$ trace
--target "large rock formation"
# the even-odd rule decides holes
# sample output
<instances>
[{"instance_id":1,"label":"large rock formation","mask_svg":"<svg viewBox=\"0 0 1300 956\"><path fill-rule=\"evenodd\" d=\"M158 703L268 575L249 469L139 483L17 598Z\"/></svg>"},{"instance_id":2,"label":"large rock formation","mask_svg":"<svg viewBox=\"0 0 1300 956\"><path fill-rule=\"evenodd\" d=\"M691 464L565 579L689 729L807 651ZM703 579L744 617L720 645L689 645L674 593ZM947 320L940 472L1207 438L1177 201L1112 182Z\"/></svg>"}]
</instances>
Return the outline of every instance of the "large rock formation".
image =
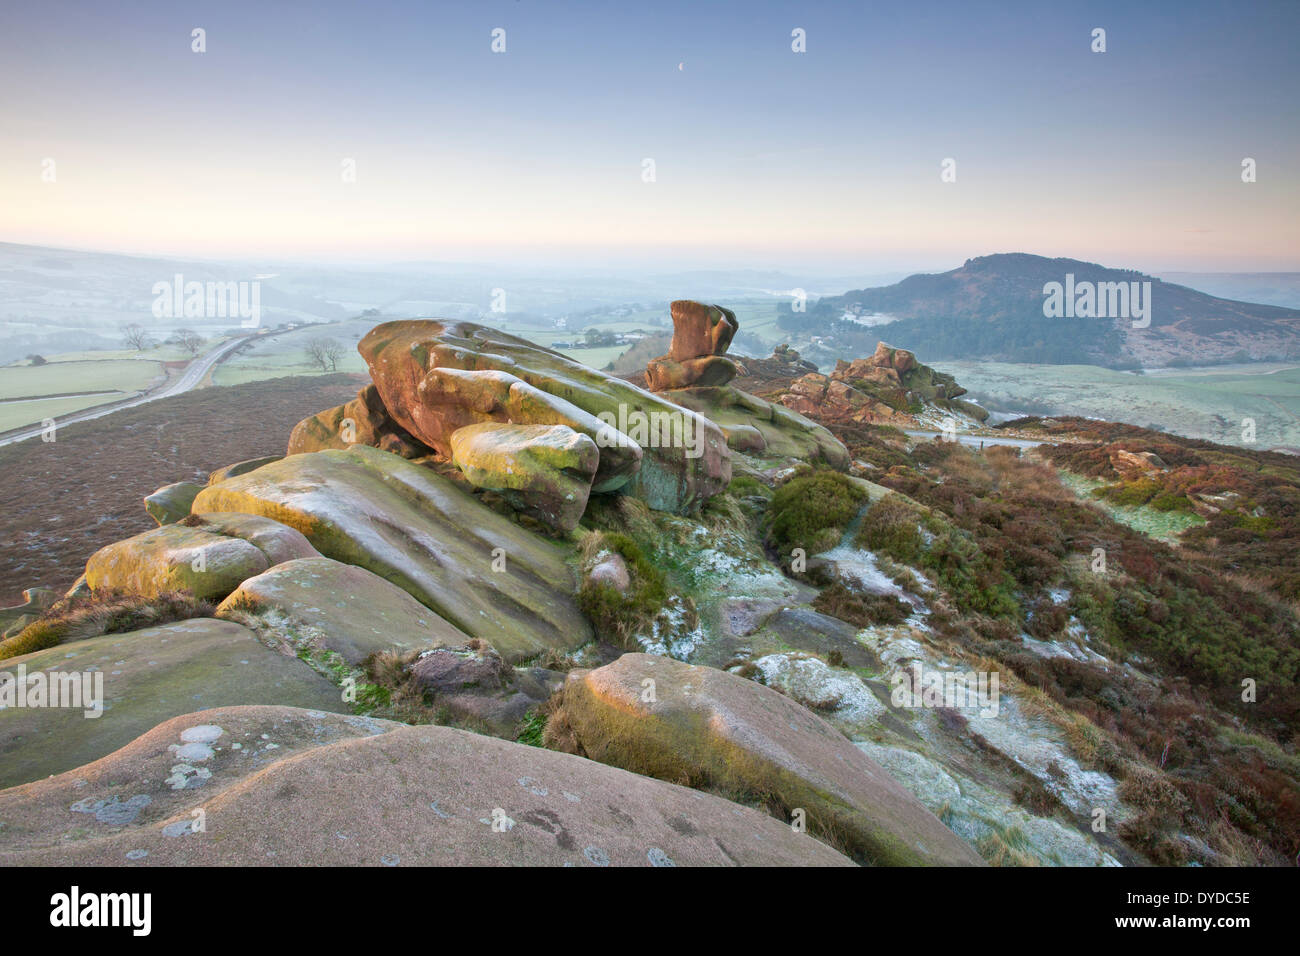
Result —
<instances>
[{"instance_id":1,"label":"large rock formation","mask_svg":"<svg viewBox=\"0 0 1300 956\"><path fill-rule=\"evenodd\" d=\"M563 754L443 727L414 726L285 707L224 707L166 721L103 760L0 795L0 865L205 865L358 866L537 865L554 866L846 866L851 862L830 847L756 810L709 795Z\"/></svg>"},{"instance_id":2,"label":"large rock formation","mask_svg":"<svg viewBox=\"0 0 1300 956\"><path fill-rule=\"evenodd\" d=\"M731 450L761 457L792 458L845 470L850 462L847 450L829 431L799 414L728 385L738 372L738 365L724 354L739 326L733 311L684 299L671 303L674 331L670 353L647 363L646 382L653 391L677 405L692 410L721 427Z\"/></svg>"},{"instance_id":3,"label":"large rock formation","mask_svg":"<svg viewBox=\"0 0 1300 956\"><path fill-rule=\"evenodd\" d=\"M401 427L450 458L452 433L465 425L487 422L532 425L565 425L592 438L600 449L600 458L592 493L618 491L640 497L656 510L690 513L727 486L731 478L730 457L724 436L712 422L635 386L585 366L551 350L485 326L437 320L387 322L371 330L357 345L388 411Z\"/></svg>"},{"instance_id":4,"label":"large rock formation","mask_svg":"<svg viewBox=\"0 0 1300 956\"><path fill-rule=\"evenodd\" d=\"M791 813L802 808L811 831L835 836L865 861L889 865L981 865L980 858L911 795L834 728L807 709L769 688L726 672L644 654L626 654L613 663L592 671L572 671L548 737L565 748L636 772L729 793L763 794Z\"/></svg>"},{"instance_id":5,"label":"large rock formation","mask_svg":"<svg viewBox=\"0 0 1300 956\"><path fill-rule=\"evenodd\" d=\"M70 675L80 684L90 679L90 696L94 696L94 676L102 680L103 712L90 717L85 695L76 707L43 706L8 706L0 709L0 787L10 787L82 766L114 752L162 721L203 708L247 704L279 704L340 712L348 710L339 689L302 661L266 648L249 629L228 621L197 618L131 632L106 635L62 645L4 661L4 680L24 671L29 681L39 672L48 689L58 683L66 694L71 686L49 674ZM154 793L172 770L164 769L148 792ZM12 819L0 815L6 824L0 833L12 832ZM185 760L169 754L168 768ZM62 819L71 824L65 804Z\"/></svg>"},{"instance_id":6,"label":"large rock formation","mask_svg":"<svg viewBox=\"0 0 1300 956\"><path fill-rule=\"evenodd\" d=\"M349 449L295 455L208 487L195 499L196 512L232 512L271 516L299 530L324 556L368 569L394 583L468 635L485 639L512 661L555 648L577 647L590 639L592 630L575 605L576 578L566 563L570 550L545 540L495 512L443 476L395 455L359 444Z\"/></svg>"}]
</instances>

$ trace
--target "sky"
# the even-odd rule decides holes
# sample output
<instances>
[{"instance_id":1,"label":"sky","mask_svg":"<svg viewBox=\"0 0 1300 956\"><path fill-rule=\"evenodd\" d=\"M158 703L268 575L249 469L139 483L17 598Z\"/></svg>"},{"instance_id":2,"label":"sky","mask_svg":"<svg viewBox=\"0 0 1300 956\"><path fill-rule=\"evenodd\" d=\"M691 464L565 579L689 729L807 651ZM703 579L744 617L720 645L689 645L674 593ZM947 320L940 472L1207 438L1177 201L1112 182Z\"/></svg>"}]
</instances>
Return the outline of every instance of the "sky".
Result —
<instances>
[{"instance_id":1,"label":"sky","mask_svg":"<svg viewBox=\"0 0 1300 956\"><path fill-rule=\"evenodd\" d=\"M80 2L5 0L0 18L0 241L130 253L364 263L425 260L629 268L796 268L831 271L947 270L974 256L1016 250L1148 271L1300 271L1300 3L799 2L550 2L546 0L375 2ZM1256 182L1241 182L1245 158L1256 161ZM1092 52L1096 28L1105 29L1106 52ZM806 53L792 50L794 30L804 30ZM205 52L193 51L195 28L204 30ZM505 52L491 50L497 28L504 30ZM947 159L955 160L955 182L941 177Z\"/></svg>"}]
</instances>

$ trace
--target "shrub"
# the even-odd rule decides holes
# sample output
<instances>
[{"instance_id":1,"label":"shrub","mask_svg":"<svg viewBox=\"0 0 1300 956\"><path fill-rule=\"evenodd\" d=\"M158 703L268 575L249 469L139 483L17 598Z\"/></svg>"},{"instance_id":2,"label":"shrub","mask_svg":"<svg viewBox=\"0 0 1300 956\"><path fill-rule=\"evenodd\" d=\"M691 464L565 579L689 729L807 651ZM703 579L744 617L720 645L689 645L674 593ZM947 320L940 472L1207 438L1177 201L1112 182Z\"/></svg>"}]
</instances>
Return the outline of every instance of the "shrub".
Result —
<instances>
[{"instance_id":1,"label":"shrub","mask_svg":"<svg viewBox=\"0 0 1300 956\"><path fill-rule=\"evenodd\" d=\"M829 470L803 472L780 487L773 496L769 511L768 539L780 553L787 555L795 548L802 548L809 554L832 547L837 543L845 527L856 515L867 498L866 492L845 475Z\"/></svg>"},{"instance_id":2,"label":"shrub","mask_svg":"<svg viewBox=\"0 0 1300 956\"><path fill-rule=\"evenodd\" d=\"M591 532L582 540L582 549L588 567L595 564L603 553L616 552L623 558L629 573L629 586L624 594L609 582L594 582L585 577L578 597L579 607L591 622L599 637L627 646L630 640L656 617L667 601L668 592L664 573L652 563L629 535L617 532Z\"/></svg>"},{"instance_id":3,"label":"shrub","mask_svg":"<svg viewBox=\"0 0 1300 956\"><path fill-rule=\"evenodd\" d=\"M862 628L877 625L890 625L900 623L910 615L912 610L909 604L892 595L870 594L861 594L851 591L843 583L837 582L822 591L814 601L812 606L819 611Z\"/></svg>"}]
</instances>

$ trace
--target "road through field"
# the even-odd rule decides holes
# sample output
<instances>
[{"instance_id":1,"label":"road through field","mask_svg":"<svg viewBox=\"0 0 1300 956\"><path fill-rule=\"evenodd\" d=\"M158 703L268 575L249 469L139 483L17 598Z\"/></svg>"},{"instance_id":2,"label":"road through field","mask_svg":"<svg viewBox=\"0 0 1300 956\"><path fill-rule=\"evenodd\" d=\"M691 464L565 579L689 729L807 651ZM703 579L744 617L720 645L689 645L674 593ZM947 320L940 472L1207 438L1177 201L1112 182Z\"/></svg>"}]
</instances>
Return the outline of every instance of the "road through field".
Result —
<instances>
[{"instance_id":1,"label":"road through field","mask_svg":"<svg viewBox=\"0 0 1300 956\"><path fill-rule=\"evenodd\" d=\"M204 356L194 359L176 381L155 391L124 402L95 407L82 412L72 414L56 421L58 426L95 419L124 409L131 408L163 398L182 394L196 387L213 367L228 356L237 348L248 341L250 337L246 335L239 335L224 343ZM45 432L45 426L30 426L0 438L0 447L36 437Z\"/></svg>"}]
</instances>

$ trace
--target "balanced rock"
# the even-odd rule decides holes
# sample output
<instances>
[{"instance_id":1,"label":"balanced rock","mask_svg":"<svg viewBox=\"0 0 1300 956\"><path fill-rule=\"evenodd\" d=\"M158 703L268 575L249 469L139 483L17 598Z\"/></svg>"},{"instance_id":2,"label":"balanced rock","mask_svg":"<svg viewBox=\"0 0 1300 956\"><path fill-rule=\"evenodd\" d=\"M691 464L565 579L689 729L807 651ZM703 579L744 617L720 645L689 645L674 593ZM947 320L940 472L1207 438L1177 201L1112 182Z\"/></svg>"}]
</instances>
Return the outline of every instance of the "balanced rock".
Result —
<instances>
[{"instance_id":1,"label":"balanced rock","mask_svg":"<svg viewBox=\"0 0 1300 956\"><path fill-rule=\"evenodd\" d=\"M561 531L570 531L576 527L585 511L600 459L600 451L593 439L565 425L515 425L486 422L460 428L451 435L452 460L473 486L499 492L516 507Z\"/></svg>"},{"instance_id":2,"label":"balanced rock","mask_svg":"<svg viewBox=\"0 0 1300 956\"><path fill-rule=\"evenodd\" d=\"M99 762L0 794L0 866L32 865L91 866L155 865L358 866L540 865L547 866L847 866L852 861L818 841L760 812L720 798L552 751L440 726L413 726L287 707L223 707L168 720ZM193 824L201 809L208 826L196 831Z\"/></svg>"},{"instance_id":3,"label":"balanced rock","mask_svg":"<svg viewBox=\"0 0 1300 956\"><path fill-rule=\"evenodd\" d=\"M738 323L734 311L714 305L706 305L690 300L678 300L671 303L670 309L674 327L674 333L669 357L679 362L703 356L725 354L738 328Z\"/></svg>"},{"instance_id":4,"label":"balanced rock","mask_svg":"<svg viewBox=\"0 0 1300 956\"><path fill-rule=\"evenodd\" d=\"M529 532L430 469L366 445L293 456L206 488L196 500L195 511L271 515L302 532L320 553L335 560L364 567L401 588L468 636L486 639L512 661L554 648L575 648L591 639L591 628L575 604L576 576L566 563L573 550Z\"/></svg>"},{"instance_id":5,"label":"balanced rock","mask_svg":"<svg viewBox=\"0 0 1300 956\"><path fill-rule=\"evenodd\" d=\"M161 526L177 522L189 515L192 503L203 486L187 481L164 485L144 498L145 509Z\"/></svg>"},{"instance_id":6,"label":"balanced rock","mask_svg":"<svg viewBox=\"0 0 1300 956\"><path fill-rule=\"evenodd\" d=\"M735 362L723 356L739 326L734 312L716 305L711 306L690 300L678 300L671 303L674 332L669 353L647 363L646 377L649 388L654 392L691 387L712 387L726 385L738 372Z\"/></svg>"},{"instance_id":7,"label":"balanced rock","mask_svg":"<svg viewBox=\"0 0 1300 956\"><path fill-rule=\"evenodd\" d=\"M446 456L452 455L451 435L463 426L485 422L531 425L565 425L595 440L601 456L591 493L621 492L639 497L656 510L684 513L698 510L709 498L725 489L731 478L730 456L723 434L712 422L642 389L527 341L484 326L436 319L387 322L371 330L357 346L392 417L411 433Z\"/></svg>"},{"instance_id":8,"label":"balanced rock","mask_svg":"<svg viewBox=\"0 0 1300 956\"><path fill-rule=\"evenodd\" d=\"M464 645L470 638L397 586L370 571L321 556L287 561L243 582L216 610L217 617L239 619L242 614L262 614L272 609L292 623L286 628L295 634L309 633L315 647L336 653L353 666L377 651L405 652L427 648Z\"/></svg>"},{"instance_id":9,"label":"balanced rock","mask_svg":"<svg viewBox=\"0 0 1300 956\"><path fill-rule=\"evenodd\" d=\"M277 704L346 712L341 691L304 662L265 647L251 631L233 622L196 618L136 631L105 635L61 645L4 661L4 679L25 671L29 703L38 673L49 691L58 686L62 695L70 694L74 683L83 693L76 706L49 706L8 706L0 709L0 787L10 787L66 771L106 756L164 720L199 709L240 704ZM102 681L102 711L94 715L95 680ZM147 792L155 794L174 770L165 769ZM180 755L167 754L167 768L188 762ZM0 835L10 832L13 821L6 816ZM65 807L63 820L71 824ZM192 766L182 776L196 772Z\"/></svg>"},{"instance_id":10,"label":"balanced rock","mask_svg":"<svg viewBox=\"0 0 1300 956\"><path fill-rule=\"evenodd\" d=\"M727 672L634 652L596 670L570 672L559 706L547 728L547 739L570 751L636 772L722 792L765 794L788 812L803 808L811 832L837 836L861 861L887 865L981 865L980 857L916 799L827 722L774 690Z\"/></svg>"}]
</instances>

